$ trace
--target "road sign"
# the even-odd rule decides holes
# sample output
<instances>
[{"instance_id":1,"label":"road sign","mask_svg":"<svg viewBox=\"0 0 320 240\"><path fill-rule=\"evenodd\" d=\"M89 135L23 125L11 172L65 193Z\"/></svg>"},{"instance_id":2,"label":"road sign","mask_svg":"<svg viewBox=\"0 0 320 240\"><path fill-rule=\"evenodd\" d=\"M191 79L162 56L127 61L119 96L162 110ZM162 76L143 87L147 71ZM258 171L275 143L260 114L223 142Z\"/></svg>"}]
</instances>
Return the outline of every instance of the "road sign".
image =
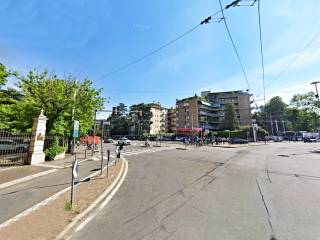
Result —
<instances>
[{"instance_id":1,"label":"road sign","mask_svg":"<svg viewBox=\"0 0 320 240\"><path fill-rule=\"evenodd\" d=\"M73 137L79 137L79 125L80 125L79 121L75 120L74 122L73 131Z\"/></svg>"},{"instance_id":2,"label":"road sign","mask_svg":"<svg viewBox=\"0 0 320 240\"><path fill-rule=\"evenodd\" d=\"M73 164L72 172L74 180L76 177L77 179L78 173L78 160L75 160Z\"/></svg>"}]
</instances>

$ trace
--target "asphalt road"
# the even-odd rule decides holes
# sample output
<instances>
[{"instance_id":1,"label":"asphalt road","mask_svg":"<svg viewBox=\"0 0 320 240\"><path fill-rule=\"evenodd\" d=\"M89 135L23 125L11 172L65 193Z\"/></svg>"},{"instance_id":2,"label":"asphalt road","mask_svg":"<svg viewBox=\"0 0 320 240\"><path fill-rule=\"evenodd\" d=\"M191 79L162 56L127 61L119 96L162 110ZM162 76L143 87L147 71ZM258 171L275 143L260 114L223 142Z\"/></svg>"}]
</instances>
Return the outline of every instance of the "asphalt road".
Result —
<instances>
[{"instance_id":1,"label":"asphalt road","mask_svg":"<svg viewBox=\"0 0 320 240\"><path fill-rule=\"evenodd\" d=\"M35 179L0 190L0 224L29 208L51 196L70 185L71 179L71 167L63 169L59 169L55 172ZM78 179L82 179L100 169L99 155L97 153L98 161L85 161L79 164L79 174ZM141 154L149 155L148 149L140 146L140 143L134 142L133 146L125 146L123 150L123 156L134 154L137 156ZM110 153L114 155L115 147L113 144L104 144L104 149L105 153L110 149ZM57 165L71 164L70 160L65 163L62 159L58 163L49 162L46 164ZM83 154L81 154L81 160L83 159ZM103 157L107 158L106 153ZM162 150L156 148L154 150ZM91 156L88 152L88 157Z\"/></svg>"},{"instance_id":2,"label":"asphalt road","mask_svg":"<svg viewBox=\"0 0 320 240\"><path fill-rule=\"evenodd\" d=\"M145 155L136 155L128 156L129 168L127 178L118 192L105 208L90 222L81 230L74 235L72 239L107 239L118 240L176 239L187 240L204 239L245 240L270 239L273 234L278 239L320 239L320 153L310 153L315 147L320 148L320 144L288 143L271 143L273 144L236 148L232 149L226 148L203 147L192 150L175 150L163 151Z\"/></svg>"}]
</instances>

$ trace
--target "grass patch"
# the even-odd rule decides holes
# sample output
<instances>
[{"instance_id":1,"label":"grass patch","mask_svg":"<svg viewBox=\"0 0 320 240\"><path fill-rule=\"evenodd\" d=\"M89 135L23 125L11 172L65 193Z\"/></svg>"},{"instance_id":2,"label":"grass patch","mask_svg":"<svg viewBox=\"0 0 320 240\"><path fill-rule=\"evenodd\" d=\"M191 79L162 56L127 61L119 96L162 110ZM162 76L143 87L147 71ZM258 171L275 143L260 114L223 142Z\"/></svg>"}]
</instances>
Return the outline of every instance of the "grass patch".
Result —
<instances>
[{"instance_id":1,"label":"grass patch","mask_svg":"<svg viewBox=\"0 0 320 240\"><path fill-rule=\"evenodd\" d=\"M65 210L67 211L71 211L73 208L71 204L71 201L66 201L64 207Z\"/></svg>"}]
</instances>

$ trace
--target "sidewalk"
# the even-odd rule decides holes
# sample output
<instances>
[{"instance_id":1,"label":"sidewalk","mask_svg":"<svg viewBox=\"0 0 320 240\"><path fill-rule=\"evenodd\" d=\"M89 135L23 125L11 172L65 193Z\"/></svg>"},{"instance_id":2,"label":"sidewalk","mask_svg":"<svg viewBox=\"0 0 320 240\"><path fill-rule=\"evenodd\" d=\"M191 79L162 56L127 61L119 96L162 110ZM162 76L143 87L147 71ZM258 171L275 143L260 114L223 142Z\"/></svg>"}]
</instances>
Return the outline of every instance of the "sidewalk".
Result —
<instances>
[{"instance_id":1,"label":"sidewalk","mask_svg":"<svg viewBox=\"0 0 320 240\"><path fill-rule=\"evenodd\" d=\"M26 166L9 167L11 168L1 169L0 172L0 185L5 183L9 182L22 178L32 175L42 172L46 171L49 169L45 167L38 166L24 165Z\"/></svg>"},{"instance_id":2,"label":"sidewalk","mask_svg":"<svg viewBox=\"0 0 320 240\"><path fill-rule=\"evenodd\" d=\"M76 156L70 154L66 154L64 158L57 160L50 161L46 161L42 163L34 165L27 165L12 167L5 168L0 170L0 189L2 189L23 182L42 176L55 172L58 169L62 169L70 167ZM77 154L77 158L79 162L85 160L84 150L80 148ZM90 157L91 155L87 156ZM80 151L83 150L83 152Z\"/></svg>"},{"instance_id":3,"label":"sidewalk","mask_svg":"<svg viewBox=\"0 0 320 240\"><path fill-rule=\"evenodd\" d=\"M54 238L64 239L68 238L80 225L84 226L84 224L88 219L98 213L101 208L108 202L120 187L127 173L127 162L124 160L110 166L109 173L109 177L106 176L106 172L104 169L102 176L98 176L100 172L96 172L91 175L90 181L76 185L75 190L75 205L71 210L68 204L70 197L70 188L66 188L36 205L4 223L0 224L0 239L9 239L13 240L17 239L56 239Z\"/></svg>"}]
</instances>

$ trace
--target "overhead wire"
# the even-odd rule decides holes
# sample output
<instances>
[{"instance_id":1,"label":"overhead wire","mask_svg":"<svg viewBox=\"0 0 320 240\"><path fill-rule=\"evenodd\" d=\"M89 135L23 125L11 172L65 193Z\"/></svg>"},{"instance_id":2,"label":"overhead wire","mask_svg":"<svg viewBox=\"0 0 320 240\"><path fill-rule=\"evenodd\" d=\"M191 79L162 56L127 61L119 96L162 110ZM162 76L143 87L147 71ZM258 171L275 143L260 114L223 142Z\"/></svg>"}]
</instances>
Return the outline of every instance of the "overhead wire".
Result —
<instances>
[{"instance_id":1,"label":"overhead wire","mask_svg":"<svg viewBox=\"0 0 320 240\"><path fill-rule=\"evenodd\" d=\"M274 78L267 84L266 88L269 88L272 83L278 79L279 79L282 74L297 60L311 44L320 36L320 30L306 45L303 49L301 49L299 53L287 63L281 71L277 74L275 78Z\"/></svg>"},{"instance_id":2,"label":"overhead wire","mask_svg":"<svg viewBox=\"0 0 320 240\"><path fill-rule=\"evenodd\" d=\"M210 16L182 34L175 38L171 40L157 48L140 57L137 58L123 65L104 75L98 78L97 81L101 80L102 79L107 78L133 65L138 63L151 56L159 52L165 48L171 45L184 37L194 31L199 27L204 24L207 24L214 16L218 15L221 11L219 10Z\"/></svg>"},{"instance_id":3,"label":"overhead wire","mask_svg":"<svg viewBox=\"0 0 320 240\"><path fill-rule=\"evenodd\" d=\"M226 28L229 38L232 44L234 50L236 54L239 64L240 64L243 75L247 84L248 90L251 91L251 87L243 64L239 54L236 46L233 39L227 23L226 20L224 13L224 11L222 5L221 0L218 0L219 2L220 7L223 20L225 28ZM240 1L241 0L237 0L232 3L226 6L228 7L225 8L228 8L232 6L235 7ZM253 101L255 104L257 110L258 108L258 106L255 100L254 99L253 94L252 97Z\"/></svg>"},{"instance_id":4,"label":"overhead wire","mask_svg":"<svg viewBox=\"0 0 320 240\"><path fill-rule=\"evenodd\" d=\"M262 33L261 18L260 1L261 0L258 0L258 14L259 32L260 49L261 59L262 75L263 91L264 97L264 101L266 101L266 96L265 79L265 75L264 58L263 50Z\"/></svg>"}]
</instances>

